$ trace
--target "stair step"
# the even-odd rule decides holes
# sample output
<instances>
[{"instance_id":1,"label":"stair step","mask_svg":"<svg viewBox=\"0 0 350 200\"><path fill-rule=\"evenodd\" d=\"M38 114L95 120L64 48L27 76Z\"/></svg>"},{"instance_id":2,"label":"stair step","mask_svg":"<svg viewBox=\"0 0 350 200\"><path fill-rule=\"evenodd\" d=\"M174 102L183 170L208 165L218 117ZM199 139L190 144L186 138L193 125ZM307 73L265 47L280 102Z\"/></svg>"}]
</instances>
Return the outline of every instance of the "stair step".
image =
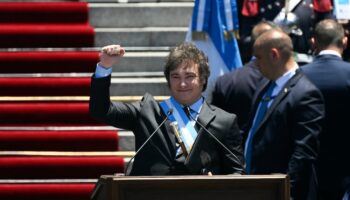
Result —
<instances>
[{"instance_id":1,"label":"stair step","mask_svg":"<svg viewBox=\"0 0 350 200\"><path fill-rule=\"evenodd\" d=\"M124 46L155 46L172 47L176 46L181 43L184 42L188 28L186 27L147 27L143 28L95 28L95 46L99 47L111 44L120 44Z\"/></svg>"},{"instance_id":2,"label":"stair step","mask_svg":"<svg viewBox=\"0 0 350 200\"><path fill-rule=\"evenodd\" d=\"M166 81L164 77L160 78L115 78L111 79L110 94L114 96L136 95L143 95L147 92L149 92L153 94L153 95L162 96L166 96L170 95L170 92Z\"/></svg>"},{"instance_id":3,"label":"stair step","mask_svg":"<svg viewBox=\"0 0 350 200\"><path fill-rule=\"evenodd\" d=\"M14 126L18 127L25 126L37 126L41 127L50 126L101 126L106 124L100 123L90 117L89 110L89 106L87 102L0 102L0 127L7 127Z\"/></svg>"},{"instance_id":4,"label":"stair step","mask_svg":"<svg viewBox=\"0 0 350 200\"><path fill-rule=\"evenodd\" d=\"M94 46L94 31L92 27L87 24L77 24L73 25L69 24L46 24L48 25L40 24L0 24L0 48L16 48L43 47L89 47Z\"/></svg>"},{"instance_id":5,"label":"stair step","mask_svg":"<svg viewBox=\"0 0 350 200\"><path fill-rule=\"evenodd\" d=\"M90 82L91 82L89 77L12 77L8 78L4 77L0 79L0 88L2 96L48 96L52 95L61 96L78 95L82 96L85 95L89 95L90 87Z\"/></svg>"},{"instance_id":6,"label":"stair step","mask_svg":"<svg viewBox=\"0 0 350 200\"><path fill-rule=\"evenodd\" d=\"M71 73L69 74L61 74L67 76L72 75L72 73L84 73L89 72L89 75L95 71L96 65L99 60L98 51L69 51L71 50L63 51L61 48L60 51L34 51L0 51L0 77L8 76L11 74L14 76L21 76L21 74L28 74L41 73L37 76L47 76L48 73ZM135 52L127 48L127 52L117 65L113 67L113 71L118 72L113 75L118 77L118 74L129 72L138 72L143 75L146 72L155 74L155 72L162 72L165 59L168 54L168 51ZM42 75L44 72L46 75Z\"/></svg>"},{"instance_id":7,"label":"stair step","mask_svg":"<svg viewBox=\"0 0 350 200\"><path fill-rule=\"evenodd\" d=\"M0 130L0 151L40 151L38 150L47 151L119 151L119 136L117 130ZM124 133L121 137L125 137Z\"/></svg>"},{"instance_id":8,"label":"stair step","mask_svg":"<svg viewBox=\"0 0 350 200\"><path fill-rule=\"evenodd\" d=\"M61 73L94 72L96 67L96 64L99 60L98 52L94 51L4 51L0 53L0 73L4 74L5 73L13 74L16 73Z\"/></svg>"},{"instance_id":9,"label":"stair step","mask_svg":"<svg viewBox=\"0 0 350 200\"><path fill-rule=\"evenodd\" d=\"M134 135L131 131L127 130L120 130L118 131L119 141L119 147L120 151L135 151L135 139Z\"/></svg>"},{"instance_id":10,"label":"stair step","mask_svg":"<svg viewBox=\"0 0 350 200\"><path fill-rule=\"evenodd\" d=\"M9 1L0 3L0 23L38 23L88 23L88 8L86 2L23 2L7 2Z\"/></svg>"},{"instance_id":11,"label":"stair step","mask_svg":"<svg viewBox=\"0 0 350 200\"><path fill-rule=\"evenodd\" d=\"M126 48L126 53L123 58L122 58L118 64L118 65L113 67L113 71L117 73L120 72L148 72L152 73L157 72L163 72L166 57L167 57L169 53L168 51L160 52L159 51L155 52L129 52L128 48Z\"/></svg>"},{"instance_id":12,"label":"stair step","mask_svg":"<svg viewBox=\"0 0 350 200\"><path fill-rule=\"evenodd\" d=\"M61 126L56 127L52 126L41 127L35 126L24 126L20 127L16 126L0 126L0 151L37 151L41 149L46 151L107 151L131 152L135 151L135 141L133 133L129 130L120 129L110 126L71 126L67 127ZM122 152L119 156L127 157ZM118 155L117 152L111 155ZM97 152L97 156L102 154ZM80 140L77 142L74 140Z\"/></svg>"},{"instance_id":13,"label":"stair step","mask_svg":"<svg viewBox=\"0 0 350 200\"><path fill-rule=\"evenodd\" d=\"M105 174L124 173L124 158L116 156L5 156L0 158L0 175L1 179L55 179L59 178L63 179L68 178L70 179L97 178Z\"/></svg>"},{"instance_id":14,"label":"stair step","mask_svg":"<svg viewBox=\"0 0 350 200\"><path fill-rule=\"evenodd\" d=\"M0 96L0 102L51 102L85 102L89 101L89 96ZM110 98L112 101L129 102L137 101L142 99L142 96L111 96ZM154 96L154 98L158 101L162 101L169 98L169 96Z\"/></svg>"},{"instance_id":15,"label":"stair step","mask_svg":"<svg viewBox=\"0 0 350 200\"><path fill-rule=\"evenodd\" d=\"M90 199L90 196L95 186L95 183L72 183L56 181L54 182L46 182L38 183L34 181L28 181L24 183L0 183L0 199L13 200L21 200L25 199L38 200L73 200L86 200Z\"/></svg>"},{"instance_id":16,"label":"stair step","mask_svg":"<svg viewBox=\"0 0 350 200\"><path fill-rule=\"evenodd\" d=\"M189 23L191 19L192 11L194 4L193 2L173 2L141 3L130 3L130 1L127 3L89 3L89 12L90 24L96 28L100 28L113 27L117 28L154 27L188 27Z\"/></svg>"},{"instance_id":17,"label":"stair step","mask_svg":"<svg viewBox=\"0 0 350 200\"><path fill-rule=\"evenodd\" d=\"M71 96L89 96L90 92L90 87L91 77L18 77L2 77L0 80L0 88L2 96ZM169 91L168 86L164 77L118 77L113 79L112 77L110 89L112 96L135 95L142 95L148 91L155 95L169 95Z\"/></svg>"}]
</instances>

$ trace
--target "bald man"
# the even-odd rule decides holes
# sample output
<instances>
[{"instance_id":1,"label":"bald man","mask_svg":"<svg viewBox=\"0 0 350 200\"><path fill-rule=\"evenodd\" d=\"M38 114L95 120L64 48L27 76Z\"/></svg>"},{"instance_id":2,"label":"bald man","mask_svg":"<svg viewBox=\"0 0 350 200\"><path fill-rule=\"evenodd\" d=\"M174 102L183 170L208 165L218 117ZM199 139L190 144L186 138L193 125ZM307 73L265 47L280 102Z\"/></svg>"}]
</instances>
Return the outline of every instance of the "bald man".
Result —
<instances>
[{"instance_id":1,"label":"bald man","mask_svg":"<svg viewBox=\"0 0 350 200\"><path fill-rule=\"evenodd\" d=\"M246 169L248 174L259 174L284 173L290 175L291 191L291 195L294 200L308 199L309 188L313 175L313 165L318 154L319 146L319 135L322 129L321 122L324 117L324 104L322 94L300 71L298 66L293 57L293 46L290 37L285 33L279 30L272 29L259 36L255 42L253 48L253 54L256 58L258 68L262 74L267 80L257 90L253 99L253 110L248 127L244 135L245 141L245 146L244 151L246 159Z\"/></svg>"},{"instance_id":2,"label":"bald man","mask_svg":"<svg viewBox=\"0 0 350 200\"><path fill-rule=\"evenodd\" d=\"M209 99L212 104L228 112L236 114L238 118L238 123L240 128L243 129L247 122L248 122L250 110L251 110L252 98L257 87L257 86L264 78L256 66L255 57L252 57L251 60L242 67L237 69L218 78L214 88ZM254 27L251 34L252 42L254 42L257 37L263 33L273 28L281 29L277 25L270 21L261 21Z\"/></svg>"}]
</instances>

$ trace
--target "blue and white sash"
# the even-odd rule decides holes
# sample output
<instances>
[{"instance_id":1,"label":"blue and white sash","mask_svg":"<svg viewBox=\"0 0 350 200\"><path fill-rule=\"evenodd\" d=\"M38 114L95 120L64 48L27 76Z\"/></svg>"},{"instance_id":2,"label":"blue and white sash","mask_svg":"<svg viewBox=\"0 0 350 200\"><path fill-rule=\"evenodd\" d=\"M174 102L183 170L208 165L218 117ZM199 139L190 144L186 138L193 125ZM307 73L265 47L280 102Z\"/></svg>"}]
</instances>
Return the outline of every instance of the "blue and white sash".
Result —
<instances>
[{"instance_id":1,"label":"blue and white sash","mask_svg":"<svg viewBox=\"0 0 350 200\"><path fill-rule=\"evenodd\" d=\"M171 109L173 109L173 113L169 116L169 120L173 122L176 121L178 124L178 126L181 138L183 141L187 150L189 153L195 140L198 134L191 122L183 110L182 106L172 97L170 97L170 98L160 103L160 105L165 114L166 113Z\"/></svg>"}]
</instances>

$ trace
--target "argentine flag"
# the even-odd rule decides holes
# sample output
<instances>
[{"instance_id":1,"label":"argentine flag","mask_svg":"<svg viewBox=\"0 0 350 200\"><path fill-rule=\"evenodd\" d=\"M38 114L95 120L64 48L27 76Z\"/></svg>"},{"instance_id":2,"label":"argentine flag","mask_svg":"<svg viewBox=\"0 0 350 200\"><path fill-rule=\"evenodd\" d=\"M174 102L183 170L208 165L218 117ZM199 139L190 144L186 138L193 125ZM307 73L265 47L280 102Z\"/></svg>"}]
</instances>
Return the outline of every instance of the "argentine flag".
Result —
<instances>
[{"instance_id":1,"label":"argentine flag","mask_svg":"<svg viewBox=\"0 0 350 200\"><path fill-rule=\"evenodd\" d=\"M208 56L211 73L208 82L207 94L209 94L210 90L214 87L216 79L218 76L242 66L242 63L236 38L238 35L238 30L239 26L237 8L236 0L195 0L195 4L193 10L192 19L189 30L186 37L186 42L192 42Z\"/></svg>"}]
</instances>

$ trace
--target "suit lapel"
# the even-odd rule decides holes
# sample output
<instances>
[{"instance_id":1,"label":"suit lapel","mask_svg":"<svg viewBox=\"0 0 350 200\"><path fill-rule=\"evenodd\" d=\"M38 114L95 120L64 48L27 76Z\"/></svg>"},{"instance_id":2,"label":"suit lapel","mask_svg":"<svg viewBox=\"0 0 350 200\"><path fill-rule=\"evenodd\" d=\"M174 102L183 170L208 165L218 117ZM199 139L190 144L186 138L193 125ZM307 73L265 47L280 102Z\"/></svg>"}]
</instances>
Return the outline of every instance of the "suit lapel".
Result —
<instances>
[{"instance_id":1,"label":"suit lapel","mask_svg":"<svg viewBox=\"0 0 350 200\"><path fill-rule=\"evenodd\" d=\"M210 122L212 121L215 116L215 114L210 106L205 102L204 102L198 118L198 121L205 127L207 127ZM202 127L197 125L197 122L196 125L198 128L198 135L202 133L204 131Z\"/></svg>"},{"instance_id":2,"label":"suit lapel","mask_svg":"<svg viewBox=\"0 0 350 200\"><path fill-rule=\"evenodd\" d=\"M256 132L258 132L260 128L268 119L276 108L287 95L288 95L302 75L300 72L300 70L298 70L294 76L289 80L287 82L282 88L276 97L267 111L263 119L260 124L257 128Z\"/></svg>"},{"instance_id":3,"label":"suit lapel","mask_svg":"<svg viewBox=\"0 0 350 200\"><path fill-rule=\"evenodd\" d=\"M166 132L164 132L168 134L162 134L156 133L154 140L158 140L158 138L161 142L162 143L152 142L151 141L152 146L159 151L159 152L169 163L170 164L172 163L170 159L174 157L174 153L172 153L176 147L175 146L175 137L172 133L172 131L169 124L170 124L170 121L168 119L163 126L162 130L166 129ZM166 115L164 113L160 114L162 112L159 108L158 112L160 112L159 115L163 117L161 118L164 119ZM163 133L163 131L160 132ZM158 145L161 144L163 145Z\"/></svg>"},{"instance_id":4,"label":"suit lapel","mask_svg":"<svg viewBox=\"0 0 350 200\"><path fill-rule=\"evenodd\" d=\"M198 122L206 128L208 128L209 125L214 118L215 116L215 114L210 106L205 102L201 110L198 118ZM198 127L197 132L198 134L194 143L191 151L199 146L196 144L200 144L199 140L201 140L201 138L204 138L200 135L209 133L205 133L205 131L197 122L195 126L197 126ZM202 148L201 146L200 148Z\"/></svg>"}]
</instances>

